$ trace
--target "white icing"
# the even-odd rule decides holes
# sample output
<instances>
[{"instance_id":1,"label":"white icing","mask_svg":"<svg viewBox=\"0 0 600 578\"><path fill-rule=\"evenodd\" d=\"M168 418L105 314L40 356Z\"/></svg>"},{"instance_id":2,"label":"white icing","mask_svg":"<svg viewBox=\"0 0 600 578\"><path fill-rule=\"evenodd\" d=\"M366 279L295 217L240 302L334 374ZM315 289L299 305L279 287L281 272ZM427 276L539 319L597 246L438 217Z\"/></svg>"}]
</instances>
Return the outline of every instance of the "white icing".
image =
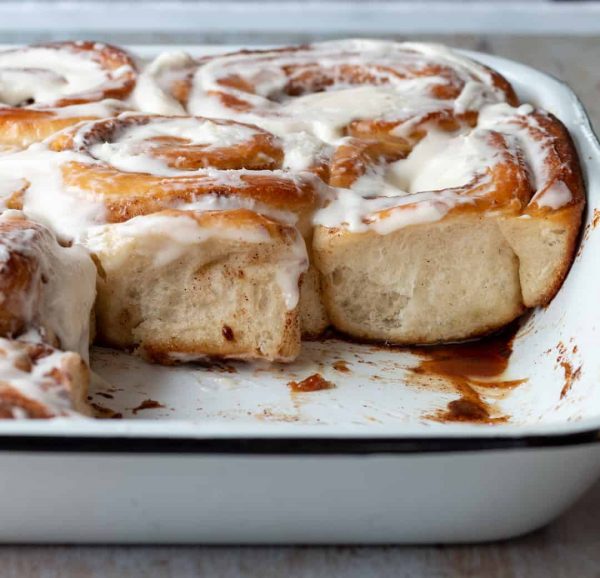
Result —
<instances>
[{"instance_id":1,"label":"white icing","mask_svg":"<svg viewBox=\"0 0 600 578\"><path fill-rule=\"evenodd\" d=\"M281 107L282 114L306 119L308 125L312 133L323 141L331 143L343 136L342 129L352 121L359 118L376 118L402 111L408 107L410 102L405 95L392 88L371 86L361 86L338 90L322 92L299 97L290 100Z\"/></svg>"},{"instance_id":2,"label":"white icing","mask_svg":"<svg viewBox=\"0 0 600 578\"><path fill-rule=\"evenodd\" d=\"M121 171L147 173L156 175L171 176L189 174L189 171L179 171L168 167L165 162L150 155L151 148L141 146L146 140L158 137L177 137L188 140L187 146L204 145L206 149L237 146L251 139L258 132L253 128L238 124L219 124L207 119L179 117L177 118L157 118L150 123L130 126L119 132L114 141L94 144L88 149L92 156Z\"/></svg>"},{"instance_id":3,"label":"white icing","mask_svg":"<svg viewBox=\"0 0 600 578\"><path fill-rule=\"evenodd\" d=\"M360 196L349 190L340 190L336 199L324 208L316 212L313 220L314 224L332 228L343 226L347 230L358 233L372 230L380 234L388 234L405 226L437 221L441 219L453 208L459 204L468 204L474 202L471 198L449 191L416 193L412 195L384 196L373 198L367 198ZM378 217L378 212L390 210L385 218Z\"/></svg>"},{"instance_id":4,"label":"white icing","mask_svg":"<svg viewBox=\"0 0 600 578\"><path fill-rule=\"evenodd\" d=\"M170 115L182 115L186 114L184 107L168 92L169 83L183 75L196 64L194 59L184 51L162 53L151 63L145 69L139 77L132 96L133 102L137 108L153 114Z\"/></svg>"},{"instance_id":5,"label":"white icing","mask_svg":"<svg viewBox=\"0 0 600 578\"><path fill-rule=\"evenodd\" d=\"M46 274L48 282L44 288L41 310L41 317L59 338L61 349L78 352L87 362L90 342L90 316L94 305L96 292L96 268L87 251L78 245L66 248L56 248L49 261L49 270Z\"/></svg>"},{"instance_id":6,"label":"white icing","mask_svg":"<svg viewBox=\"0 0 600 578\"><path fill-rule=\"evenodd\" d=\"M484 106L496 100L490 93L490 87L477 81L469 80L464 86L460 94L454 102L454 112L457 114L463 114L468 111L479 110Z\"/></svg>"},{"instance_id":7,"label":"white icing","mask_svg":"<svg viewBox=\"0 0 600 578\"><path fill-rule=\"evenodd\" d=\"M24 196L24 213L33 220L44 223L54 230L61 238L78 240L84 235L86 230L91 226L105 222L106 208L100 199L81 195L79 191L68 189L63 182L61 170L62 164L69 161L89 162L89 156L69 151L58 153L50 152L44 144L34 144L25 150L8 155L0 156L0 183L4 183L2 194L8 197L10 186L5 185L10 182L20 186L25 180L29 185Z\"/></svg>"},{"instance_id":8,"label":"white icing","mask_svg":"<svg viewBox=\"0 0 600 578\"><path fill-rule=\"evenodd\" d=\"M11 106L19 105L28 99L34 99L36 104L50 104L68 95L93 91L108 80L108 75L98 62L94 60L85 52L77 52L66 49L56 49L41 47L31 47L26 50L19 50L0 52L0 101ZM127 67L112 74L117 77L132 69Z\"/></svg>"},{"instance_id":9,"label":"white icing","mask_svg":"<svg viewBox=\"0 0 600 578\"><path fill-rule=\"evenodd\" d=\"M326 153L327 148L321 140L305 131L301 131L296 133L291 133L282 137L284 154L283 168L296 172L304 171L314 165L319 158Z\"/></svg>"},{"instance_id":10,"label":"white icing","mask_svg":"<svg viewBox=\"0 0 600 578\"><path fill-rule=\"evenodd\" d=\"M446 133L431 130L427 136L415 146L408 158L390 164L388 168L390 180L397 183L409 193L462 187L469 182L477 175L482 173L495 162L499 152L486 142L487 131L473 131L467 134L452 137Z\"/></svg>"},{"instance_id":11,"label":"white icing","mask_svg":"<svg viewBox=\"0 0 600 578\"><path fill-rule=\"evenodd\" d=\"M572 199L572 193L564 182L560 181L554 181L548 188L544 190L542 194L534 196L533 200L540 206L549 208L555 210L569 203Z\"/></svg>"}]
</instances>

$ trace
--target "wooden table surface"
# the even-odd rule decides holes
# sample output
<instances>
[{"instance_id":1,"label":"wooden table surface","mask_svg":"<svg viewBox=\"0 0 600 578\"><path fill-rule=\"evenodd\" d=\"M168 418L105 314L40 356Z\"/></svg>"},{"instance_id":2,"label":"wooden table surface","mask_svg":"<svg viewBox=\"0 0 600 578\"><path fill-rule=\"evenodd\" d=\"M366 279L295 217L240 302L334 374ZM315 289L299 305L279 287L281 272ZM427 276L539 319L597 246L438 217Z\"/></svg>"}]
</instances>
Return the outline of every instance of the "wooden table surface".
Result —
<instances>
[{"instance_id":1,"label":"wooden table surface","mask_svg":"<svg viewBox=\"0 0 600 578\"><path fill-rule=\"evenodd\" d=\"M554 577L577 578L600 577L600 482L568 513L545 529L520 539L491 545L418 547L259 547L83 547L51 546L45 547L13 546L0 547L0 578L63 578L74 576L83 578L141 576L151 578L201 576L224 578L243 576L265 578L291 576L312 578L342 576L347 578L392 577L426 577L431 578L476 576L518 578ZM600 39L596 37L521 37L464 35L447 37L424 37L457 46L494 53L521 61L551 73L568 82L580 96L592 117L596 129L600 131ZM226 37L220 34L218 41L224 43L265 42L291 42L289 37ZM171 42L174 38L108 37L113 42ZM177 36L177 42L215 42L214 38L192 38ZM2 41L31 40L16 36ZM307 35L292 40L301 41L314 39Z\"/></svg>"}]
</instances>

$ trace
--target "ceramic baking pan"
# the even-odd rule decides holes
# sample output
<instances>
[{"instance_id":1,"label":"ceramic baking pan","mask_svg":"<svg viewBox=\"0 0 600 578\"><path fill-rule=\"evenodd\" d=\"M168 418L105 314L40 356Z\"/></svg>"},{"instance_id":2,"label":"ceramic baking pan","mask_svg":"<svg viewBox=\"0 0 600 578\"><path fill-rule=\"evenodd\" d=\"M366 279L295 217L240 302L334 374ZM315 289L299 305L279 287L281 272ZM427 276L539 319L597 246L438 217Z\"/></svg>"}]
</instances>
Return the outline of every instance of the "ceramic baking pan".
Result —
<instances>
[{"instance_id":1,"label":"ceramic baking pan","mask_svg":"<svg viewBox=\"0 0 600 578\"><path fill-rule=\"evenodd\" d=\"M523 101L532 102L554 112L568 127L579 151L587 184L588 204L580 250L563 288L548 307L538 310L501 335L481 344L422 351L390 349L329 339L305 344L301 358L290 366L247 365L237 363L169 368L149 365L128 355L105 349L94 350L91 365L100 377L93 386L92 403L118 420L0 421L1 542L221 543L408 543L485 541L518 535L547 523L577 499L600 475L600 298L600 233L595 227L600 221L600 146L581 105L572 90L556 79L518 63L477 53L467 54L499 70L512 82ZM315 374L331 384L328 388L304 393L298 383ZM436 362L447 355L464 361L452 374L440 370ZM485 385L473 379L473 363L485 366ZM150 58L164 47L134 47L136 53ZM196 55L232 48L185 47Z\"/></svg>"}]
</instances>

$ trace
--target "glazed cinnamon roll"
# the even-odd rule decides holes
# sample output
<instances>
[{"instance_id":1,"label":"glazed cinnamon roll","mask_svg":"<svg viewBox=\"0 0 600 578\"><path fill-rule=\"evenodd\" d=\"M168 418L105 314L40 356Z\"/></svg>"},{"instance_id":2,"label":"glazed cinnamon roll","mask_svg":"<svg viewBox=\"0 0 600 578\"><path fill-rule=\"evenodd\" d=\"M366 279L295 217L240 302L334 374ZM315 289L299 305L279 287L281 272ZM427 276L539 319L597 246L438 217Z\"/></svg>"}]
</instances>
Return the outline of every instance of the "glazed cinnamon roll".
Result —
<instances>
[{"instance_id":1,"label":"glazed cinnamon roll","mask_svg":"<svg viewBox=\"0 0 600 578\"><path fill-rule=\"evenodd\" d=\"M501 104L482 108L476 128L466 133L448 134L434 130L423 138L405 159L387 164L380 158L380 170L356 179L349 190L340 190L335 201L317 214L314 252L317 266L323 277L324 297L329 316L338 329L360 338L389 340L398 343L427 343L468 338L498 329L522 313L525 308L545 304L554 296L565 277L572 260L584 202L584 191L576 153L564 126L553 116L525 105L517 109Z\"/></svg>"},{"instance_id":2,"label":"glazed cinnamon roll","mask_svg":"<svg viewBox=\"0 0 600 578\"><path fill-rule=\"evenodd\" d=\"M246 209L233 210L200 212L170 210L133 218L125 222L101 227L93 232L87 243L97 262L99 271L96 319L99 340L108 345L132 349L152 361L167 364L208 358L265 359L272 361L290 361L298 355L300 346L299 283L309 265L304 240L294 227L279 223Z\"/></svg>"},{"instance_id":3,"label":"glazed cinnamon roll","mask_svg":"<svg viewBox=\"0 0 600 578\"><path fill-rule=\"evenodd\" d=\"M113 116L128 108L123 102L134 89L137 74L135 62L126 52L113 46L91 42L59 42L32 46L0 52L0 146L6 150L22 148L39 141L60 130L83 120Z\"/></svg>"},{"instance_id":4,"label":"glazed cinnamon roll","mask_svg":"<svg viewBox=\"0 0 600 578\"><path fill-rule=\"evenodd\" d=\"M169 208L201 210L247 208L297 227L309 242L312 236L311 218L314 211L322 202L319 181L310 172L293 174L284 168L285 151L281 139L255 126L229 121L187 117L127 115L118 118L86 124L60 135L49 144L54 151L74 151L75 157L60 166L64 189L83 199L101 200L107 222L117 222ZM320 333L327 324L320 299L317 272L310 270L304 278L301 303L304 334Z\"/></svg>"},{"instance_id":5,"label":"glazed cinnamon roll","mask_svg":"<svg viewBox=\"0 0 600 578\"><path fill-rule=\"evenodd\" d=\"M95 255L100 272L97 324L99 338L105 343L138 349L146 357L163 362L211 356L287 360L297 356L299 345L299 285L308 265L305 243L297 228L310 238L310 217L321 201L318 180L311 173L293 175L283 169L284 153L280 139L257 127L236 122L187 117L131 115L83 124L56 136L47 144L63 160L58 164L63 194L74 196L83 204L101 202L106 226L89 233L85 242ZM181 312L166 316L159 303L181 304ZM214 301L216 286L231 297L219 307ZM168 208L186 209L187 213L165 214ZM170 278L171 290L156 280ZM149 291L132 289L147 286ZM187 298L175 299L175 293Z\"/></svg>"},{"instance_id":6,"label":"glazed cinnamon roll","mask_svg":"<svg viewBox=\"0 0 600 578\"><path fill-rule=\"evenodd\" d=\"M510 84L498 73L441 46L415 43L399 43L369 40L345 40L263 51L246 51L195 60L184 53L169 53L159 56L144 72L141 79L147 89L135 99L140 109L156 113L187 113L219 118L230 118L254 123L278 134L304 131L317 134L325 141L334 141L343 136L367 136L375 133L392 137L414 132L415 124L423 124L428 118L453 125L462 120L472 123L478 109L485 103L505 102L515 106L517 98Z\"/></svg>"}]
</instances>

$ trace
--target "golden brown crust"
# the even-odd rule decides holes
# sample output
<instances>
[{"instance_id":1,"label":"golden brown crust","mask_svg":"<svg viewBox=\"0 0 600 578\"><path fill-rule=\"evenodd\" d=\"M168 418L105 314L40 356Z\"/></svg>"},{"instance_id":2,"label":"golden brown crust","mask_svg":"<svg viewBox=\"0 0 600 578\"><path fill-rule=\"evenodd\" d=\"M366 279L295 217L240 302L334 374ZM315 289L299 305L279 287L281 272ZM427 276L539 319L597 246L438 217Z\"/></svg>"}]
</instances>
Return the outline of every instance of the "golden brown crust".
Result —
<instances>
[{"instance_id":1,"label":"golden brown crust","mask_svg":"<svg viewBox=\"0 0 600 578\"><path fill-rule=\"evenodd\" d=\"M551 172L552 182L562 181L571 192L571 199L565 207L543 216L553 222L561 223L567 231L567 247L561 265L557 271L553 284L549 285L546 293L542 294L535 305L547 305L556 294L562 285L572 264L576 251L583 212L586 203L584 182L578 155L571 136L563 123L552 114L538 115L540 124L546 131L554 136L553 145L556 154L552 155ZM534 216L540 207L530 207L528 212Z\"/></svg>"},{"instance_id":2,"label":"golden brown crust","mask_svg":"<svg viewBox=\"0 0 600 578\"><path fill-rule=\"evenodd\" d=\"M562 285L574 259L585 201L585 188L577 152L571 137L563 123L550 113L536 111L533 115L538 125L530 129L533 138L544 142L546 180L523 212L525 221L517 218L512 230L518 231L518 227L536 227L539 235L561 232L556 241L562 244L562 249L559 261L553 264L552 273L546 280L543 289L538 289L535 296L526 300L527 307L544 306L550 302ZM553 189L566 187L570 193L570 199L561 203L558 208L543 204L546 195L551 195ZM525 256L519 255L524 260Z\"/></svg>"},{"instance_id":3,"label":"golden brown crust","mask_svg":"<svg viewBox=\"0 0 600 578\"><path fill-rule=\"evenodd\" d=\"M578 155L571 136L562 122L552 114L536 110L533 114L540 128L532 129L532 136L537 139L546 139L548 143L545 147L547 176L545 185L542 190L538 191L528 208L527 213L532 215L552 211L552 209L540 207L537 200L548 190L560 182L564 183L571 193L571 198L566 205L561 206L561 210L567 206L577 206L582 208L585 203L585 189Z\"/></svg>"},{"instance_id":4,"label":"golden brown crust","mask_svg":"<svg viewBox=\"0 0 600 578\"><path fill-rule=\"evenodd\" d=\"M189 203L208 195L245 198L280 210L304 213L315 207L318 197L311 182L298 179L274 177L258 174L245 174L240 176L241 186L224 182L209 175L165 177L155 176L142 173L124 173L114 168L69 161L62 168L63 179L66 184L92 196L102 198L107 210L107 221L113 223L125 221L136 216L153 213L180 203Z\"/></svg>"},{"instance_id":5,"label":"golden brown crust","mask_svg":"<svg viewBox=\"0 0 600 578\"><path fill-rule=\"evenodd\" d=\"M62 129L84 120L88 120L92 117L62 117L49 110L35 110L24 108L0 108L0 144L10 147L25 147L35 142L39 142Z\"/></svg>"}]
</instances>

